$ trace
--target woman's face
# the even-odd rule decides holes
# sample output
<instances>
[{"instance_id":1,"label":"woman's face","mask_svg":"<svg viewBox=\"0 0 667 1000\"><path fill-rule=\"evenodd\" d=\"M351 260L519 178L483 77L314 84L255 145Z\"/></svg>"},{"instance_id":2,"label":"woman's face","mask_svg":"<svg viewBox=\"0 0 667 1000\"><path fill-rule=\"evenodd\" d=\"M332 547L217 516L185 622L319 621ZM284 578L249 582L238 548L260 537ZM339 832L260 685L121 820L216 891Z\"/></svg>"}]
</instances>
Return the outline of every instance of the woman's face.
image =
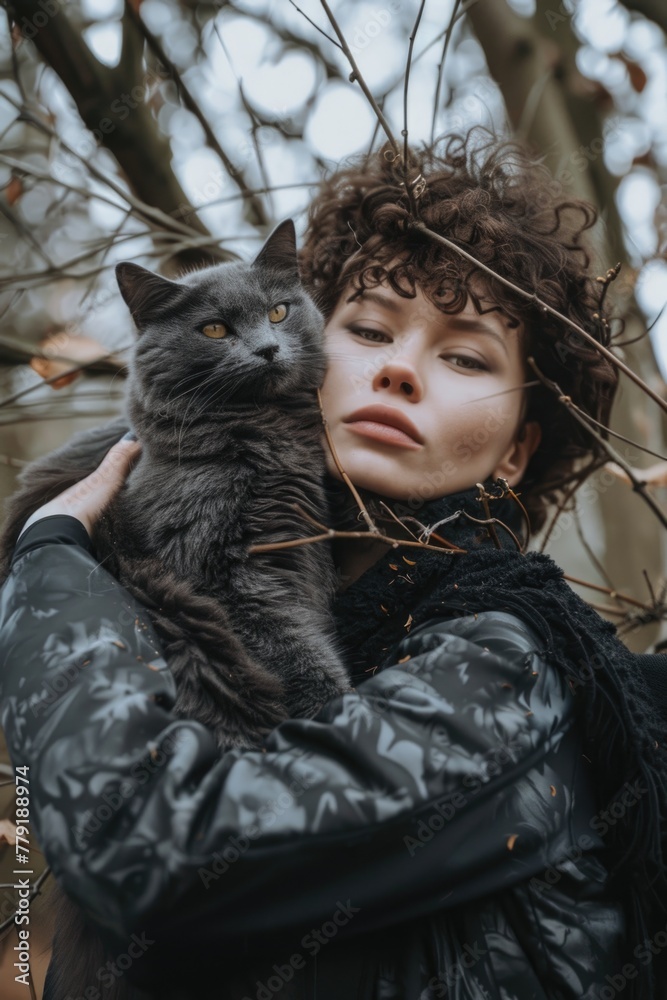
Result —
<instances>
[{"instance_id":1,"label":"woman's face","mask_svg":"<svg viewBox=\"0 0 667 1000\"><path fill-rule=\"evenodd\" d=\"M355 485L398 500L428 500L474 486L491 475L505 478L516 487L541 436L537 423L524 424L525 433L520 435L525 373L518 334L497 311L479 315L470 299L462 312L450 316L441 312L418 290L415 299L403 298L383 284L350 301L351 290L342 296L325 330L328 367L322 390L323 409L341 465ZM327 448L327 467L332 476L340 477Z\"/></svg>"}]
</instances>

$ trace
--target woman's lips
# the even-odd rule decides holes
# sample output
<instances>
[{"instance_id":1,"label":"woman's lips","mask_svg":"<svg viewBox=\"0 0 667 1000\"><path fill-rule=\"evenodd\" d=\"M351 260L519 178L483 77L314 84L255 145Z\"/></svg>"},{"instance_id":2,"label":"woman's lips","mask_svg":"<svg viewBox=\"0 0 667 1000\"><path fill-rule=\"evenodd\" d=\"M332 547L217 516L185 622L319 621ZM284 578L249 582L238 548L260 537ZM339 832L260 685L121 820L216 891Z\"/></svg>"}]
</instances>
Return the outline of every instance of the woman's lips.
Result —
<instances>
[{"instance_id":1,"label":"woman's lips","mask_svg":"<svg viewBox=\"0 0 667 1000\"><path fill-rule=\"evenodd\" d=\"M415 450L419 449L421 445L403 431L387 424L369 420L356 420L343 424L356 433L368 438L384 443Z\"/></svg>"}]
</instances>

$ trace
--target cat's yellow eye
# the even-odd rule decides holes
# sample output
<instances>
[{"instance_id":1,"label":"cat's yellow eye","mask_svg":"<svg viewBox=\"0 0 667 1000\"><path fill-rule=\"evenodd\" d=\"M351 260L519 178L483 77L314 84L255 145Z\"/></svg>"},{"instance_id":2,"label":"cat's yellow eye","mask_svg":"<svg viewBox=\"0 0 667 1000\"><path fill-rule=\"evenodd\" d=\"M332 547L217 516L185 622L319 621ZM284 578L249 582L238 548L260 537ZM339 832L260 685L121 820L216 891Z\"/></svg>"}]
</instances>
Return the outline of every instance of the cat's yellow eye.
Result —
<instances>
[{"instance_id":1,"label":"cat's yellow eye","mask_svg":"<svg viewBox=\"0 0 667 1000\"><path fill-rule=\"evenodd\" d=\"M218 323L212 323L203 327L203 333L208 337L212 339L220 339L226 336L228 332L227 328L224 324Z\"/></svg>"},{"instance_id":2,"label":"cat's yellow eye","mask_svg":"<svg viewBox=\"0 0 667 1000\"><path fill-rule=\"evenodd\" d=\"M286 318L288 311L288 307L286 303L280 303L269 309L268 316L271 323L279 323Z\"/></svg>"}]
</instances>

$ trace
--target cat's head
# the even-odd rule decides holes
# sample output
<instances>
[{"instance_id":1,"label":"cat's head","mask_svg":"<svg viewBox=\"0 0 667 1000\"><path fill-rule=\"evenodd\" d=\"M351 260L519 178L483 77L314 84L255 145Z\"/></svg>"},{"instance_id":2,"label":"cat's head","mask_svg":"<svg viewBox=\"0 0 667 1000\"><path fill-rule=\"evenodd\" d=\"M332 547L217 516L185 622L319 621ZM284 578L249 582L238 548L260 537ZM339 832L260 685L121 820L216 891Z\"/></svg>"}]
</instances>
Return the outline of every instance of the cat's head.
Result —
<instances>
[{"instance_id":1,"label":"cat's head","mask_svg":"<svg viewBox=\"0 0 667 1000\"><path fill-rule=\"evenodd\" d=\"M170 280L128 261L116 266L117 281L139 333L131 368L130 392L146 411L181 419L188 404L198 413L222 412L230 403L284 399L304 390L314 391L322 383L326 366L323 344L323 317L302 286L298 270L295 230L291 219L278 225L253 261L219 264Z\"/></svg>"}]
</instances>

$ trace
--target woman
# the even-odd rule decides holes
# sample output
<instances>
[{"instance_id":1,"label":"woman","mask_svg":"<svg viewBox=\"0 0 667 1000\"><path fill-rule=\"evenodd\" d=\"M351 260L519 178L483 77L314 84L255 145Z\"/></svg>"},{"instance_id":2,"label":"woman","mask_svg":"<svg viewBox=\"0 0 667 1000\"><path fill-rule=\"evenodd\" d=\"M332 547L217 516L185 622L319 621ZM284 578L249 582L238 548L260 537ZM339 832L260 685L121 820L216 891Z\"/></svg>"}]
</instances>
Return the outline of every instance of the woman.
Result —
<instances>
[{"instance_id":1,"label":"woman","mask_svg":"<svg viewBox=\"0 0 667 1000\"><path fill-rule=\"evenodd\" d=\"M341 587L334 611L356 690L327 704L314 720L288 720L271 733L260 751L218 754L206 728L173 717L174 681L160 662L143 611L94 560L88 533L141 449L130 439L113 447L95 475L38 511L24 528L1 600L3 723L15 766L30 765L31 821L56 875L99 927L115 960L90 985L90 998L124 978L158 997L238 1000L283 997L425 1000L446 996L519 1000L665 996L658 963L667 918L660 813L667 805L662 723L614 630L572 592L549 557L521 552L527 533L524 506L534 530L586 458L600 458L551 389L536 381L528 360L595 418L606 423L617 382L606 359L549 317L410 225L411 202L426 225L609 343L609 330L580 237L595 219L590 208L554 194L545 173L506 148L473 149L470 142L451 139L441 155L419 155L420 184L407 192L399 166L382 153L332 176L313 203L302 259L303 275L326 315L329 364L322 403L339 459L383 530L398 539L434 532L465 552L452 555L350 540L336 544ZM27 705L43 685L46 656L67 678L65 694L36 714ZM331 487L338 526L360 525L332 459ZM74 631L79 638L67 652L58 652L58 636ZM148 648L157 670L135 667ZM45 997L55 996L56 970L49 970Z\"/></svg>"}]
</instances>

